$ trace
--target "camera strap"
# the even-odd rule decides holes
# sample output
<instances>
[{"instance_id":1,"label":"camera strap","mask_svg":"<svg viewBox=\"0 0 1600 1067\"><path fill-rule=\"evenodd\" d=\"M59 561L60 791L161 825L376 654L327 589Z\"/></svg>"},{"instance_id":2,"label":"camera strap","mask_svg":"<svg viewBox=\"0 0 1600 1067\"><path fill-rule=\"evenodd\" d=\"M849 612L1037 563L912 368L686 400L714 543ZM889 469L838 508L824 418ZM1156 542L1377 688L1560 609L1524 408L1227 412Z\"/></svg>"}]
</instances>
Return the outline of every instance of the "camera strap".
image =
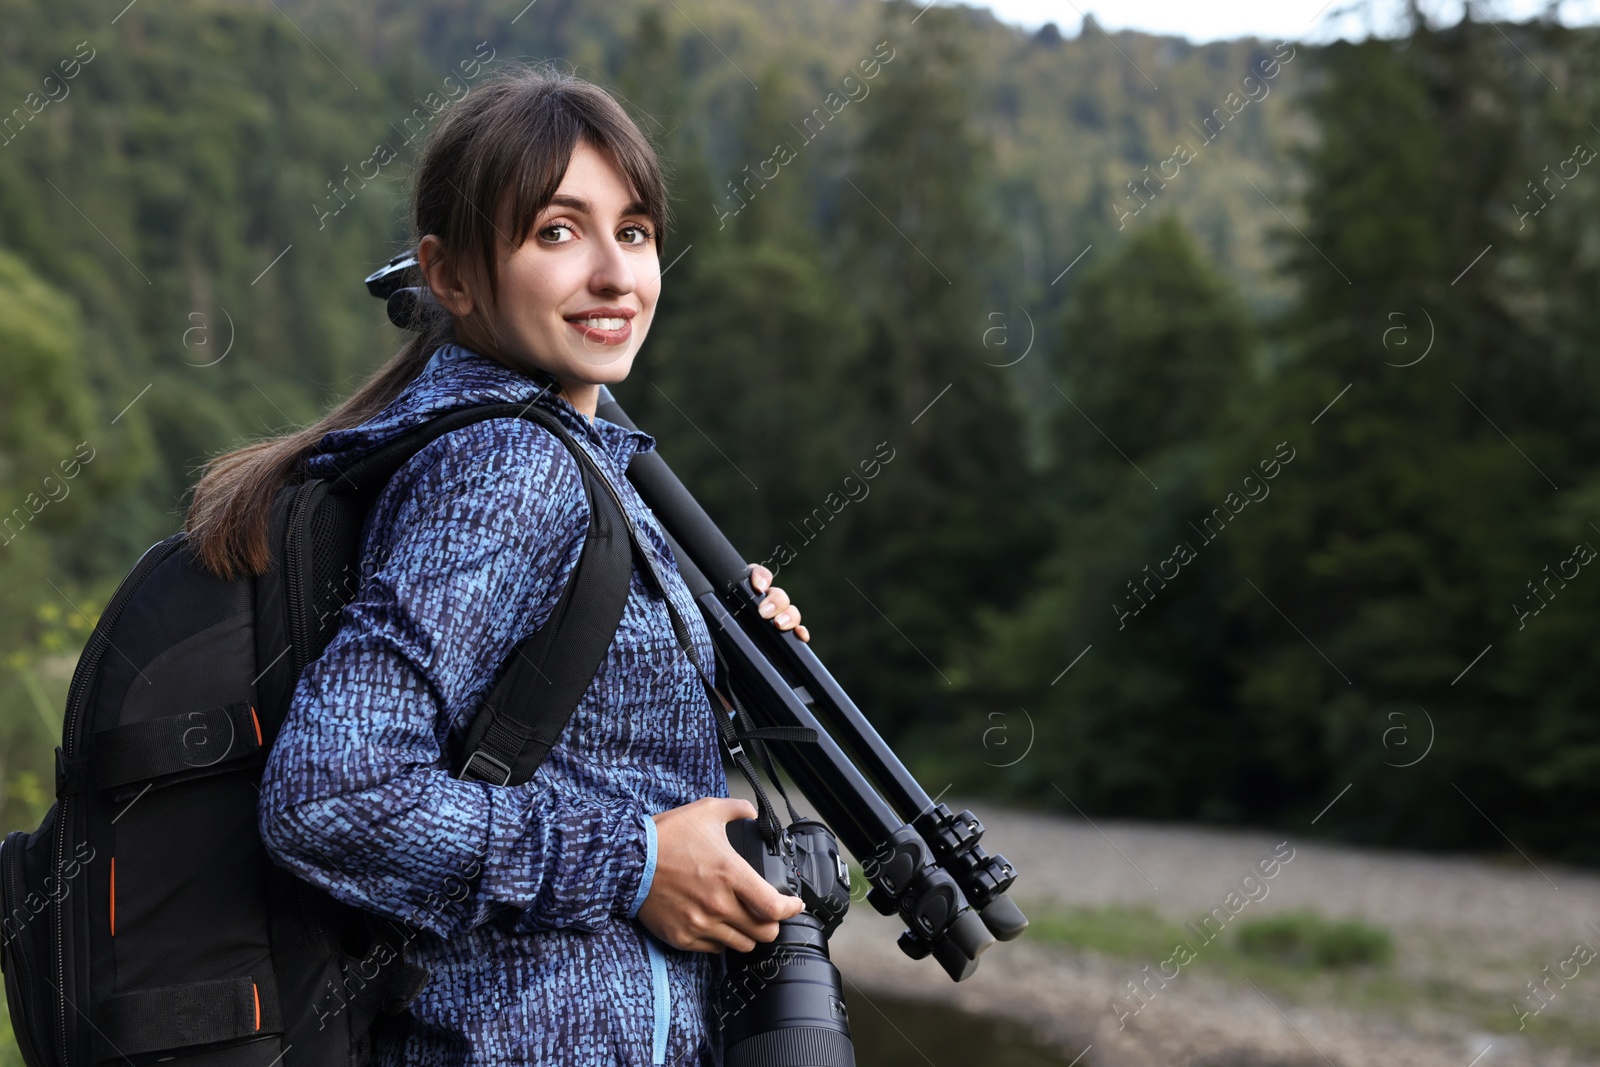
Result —
<instances>
[{"instance_id":1,"label":"camera strap","mask_svg":"<svg viewBox=\"0 0 1600 1067\"><path fill-rule=\"evenodd\" d=\"M768 740L783 740L815 743L817 739L814 729L800 727L778 727L756 728L751 717L740 701L736 689L730 684L728 688L728 696L738 717L740 729L735 735L740 741L749 741L760 762L764 766L773 785L782 797L792 822L799 822L801 818L784 788L771 759L770 753L763 741ZM720 648L713 647L724 678L729 676Z\"/></svg>"},{"instance_id":2,"label":"camera strap","mask_svg":"<svg viewBox=\"0 0 1600 1067\"><path fill-rule=\"evenodd\" d=\"M735 710L707 675L703 667L694 655L687 627L669 597L666 601L680 646L695 668L706 691L712 700L713 713L725 746L731 757L751 786L757 797L758 819L764 841L775 850L783 828L746 749L734 726Z\"/></svg>"},{"instance_id":3,"label":"camera strap","mask_svg":"<svg viewBox=\"0 0 1600 1067\"><path fill-rule=\"evenodd\" d=\"M784 829L749 754L753 750L765 765L793 820L799 822L799 817L783 788L762 742L766 739L816 743L816 731L806 727L771 727L757 729L734 695L732 706L712 680L694 652L689 628L666 590L666 585L659 571L657 554L645 547L644 540L610 478L594 466L594 472L614 503L636 555L645 565L643 569L647 581L662 597L667 608L678 644L698 675L711 701L714 718L727 751L756 794L760 832L768 846L775 849ZM721 665L721 655L712 644L717 663Z\"/></svg>"}]
</instances>

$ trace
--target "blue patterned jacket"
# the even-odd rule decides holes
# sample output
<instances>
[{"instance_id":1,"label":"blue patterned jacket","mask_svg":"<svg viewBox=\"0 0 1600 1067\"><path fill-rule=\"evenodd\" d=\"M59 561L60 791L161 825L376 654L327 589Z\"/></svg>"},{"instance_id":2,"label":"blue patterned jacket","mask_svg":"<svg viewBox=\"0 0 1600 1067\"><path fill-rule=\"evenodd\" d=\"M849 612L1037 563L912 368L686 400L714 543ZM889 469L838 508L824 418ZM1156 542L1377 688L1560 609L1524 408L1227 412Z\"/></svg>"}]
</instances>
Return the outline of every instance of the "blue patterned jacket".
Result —
<instances>
[{"instance_id":1,"label":"blue patterned jacket","mask_svg":"<svg viewBox=\"0 0 1600 1067\"><path fill-rule=\"evenodd\" d=\"M545 622L577 562L589 514L576 460L550 432L522 419L495 419L446 434L408 460L377 499L362 536L363 577L326 652L302 674L263 775L258 825L274 860L345 903L410 924L408 956L432 974L402 1020L375 1037L376 1066L721 1064L711 993L723 970L720 955L677 950L655 938L635 919L655 872L655 813L728 791L711 703L675 638L664 599L646 587L637 562L619 630L594 681L535 777L523 786L499 787L452 778L450 758L510 649ZM708 676L713 670L712 644L654 515L623 475L631 455L655 448L652 436L584 415L532 379L458 345L445 345L390 407L360 426L326 435L309 469L319 476L440 412L476 403L535 400L554 412L607 472L654 552ZM332 989L324 1013L344 1003Z\"/></svg>"}]
</instances>

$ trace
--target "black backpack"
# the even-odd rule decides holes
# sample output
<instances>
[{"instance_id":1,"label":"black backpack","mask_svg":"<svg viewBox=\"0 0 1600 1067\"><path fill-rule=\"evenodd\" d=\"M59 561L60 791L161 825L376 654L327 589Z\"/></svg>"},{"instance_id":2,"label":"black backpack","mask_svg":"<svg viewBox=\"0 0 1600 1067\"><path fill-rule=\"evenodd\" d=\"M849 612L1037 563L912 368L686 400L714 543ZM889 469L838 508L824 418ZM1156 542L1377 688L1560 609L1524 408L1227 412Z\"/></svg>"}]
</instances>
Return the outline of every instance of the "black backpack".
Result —
<instances>
[{"instance_id":1,"label":"black backpack","mask_svg":"<svg viewBox=\"0 0 1600 1067\"><path fill-rule=\"evenodd\" d=\"M357 593L361 526L376 494L406 459L441 434L486 418L523 417L547 428L578 458L592 517L579 563L545 626L515 649L470 727L465 752L451 754L456 775L501 785L528 781L592 681L621 618L638 541L608 478L552 414L525 404L467 407L438 417L326 480L303 477L278 491L270 531L273 565L264 575L222 582L194 562L182 531L147 549L108 602L79 659L70 687L56 767L56 801L35 833L11 832L0 847L4 985L15 1035L27 1067L168 1063L186 1067L357 1067L370 1061L372 1027L383 1013L399 1013L422 987L427 972L403 958L414 928L351 908L271 862L257 832L257 782L300 675L333 638L342 607Z\"/></svg>"}]
</instances>

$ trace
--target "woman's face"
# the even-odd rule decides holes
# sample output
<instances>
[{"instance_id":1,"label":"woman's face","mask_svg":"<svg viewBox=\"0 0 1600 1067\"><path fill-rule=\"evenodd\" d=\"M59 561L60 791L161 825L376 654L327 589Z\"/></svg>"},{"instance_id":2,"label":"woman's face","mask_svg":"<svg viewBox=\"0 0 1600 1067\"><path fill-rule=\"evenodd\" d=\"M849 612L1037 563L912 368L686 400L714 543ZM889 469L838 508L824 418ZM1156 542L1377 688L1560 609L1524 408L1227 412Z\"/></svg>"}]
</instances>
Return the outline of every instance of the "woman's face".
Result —
<instances>
[{"instance_id":1,"label":"woman's face","mask_svg":"<svg viewBox=\"0 0 1600 1067\"><path fill-rule=\"evenodd\" d=\"M477 305L476 322L457 324L462 343L515 367L537 367L560 379L564 394L583 412L592 416L599 385L623 381L649 329L662 282L653 225L622 174L586 141L579 141L551 203L542 210L520 247L501 262L497 306L492 310Z\"/></svg>"}]
</instances>

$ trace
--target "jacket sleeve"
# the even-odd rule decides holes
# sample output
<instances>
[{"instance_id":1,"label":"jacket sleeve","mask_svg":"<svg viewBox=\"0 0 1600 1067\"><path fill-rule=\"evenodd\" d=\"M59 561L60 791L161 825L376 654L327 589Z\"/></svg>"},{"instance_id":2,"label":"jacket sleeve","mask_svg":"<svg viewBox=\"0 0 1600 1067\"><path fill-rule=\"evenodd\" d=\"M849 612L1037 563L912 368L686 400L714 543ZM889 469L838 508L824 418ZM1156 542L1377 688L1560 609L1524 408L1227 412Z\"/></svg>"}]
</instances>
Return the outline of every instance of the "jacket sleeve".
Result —
<instances>
[{"instance_id":1,"label":"jacket sleeve","mask_svg":"<svg viewBox=\"0 0 1600 1067\"><path fill-rule=\"evenodd\" d=\"M655 824L642 804L628 797L554 788L538 775L522 786L504 787L454 778L443 744L453 722L467 721L519 637L532 631L536 609L546 615L573 568L589 516L577 462L551 433L519 419L486 421L446 435L423 450L396 476L399 501L386 538L373 530L372 543L389 549L365 576L327 650L303 672L263 773L259 811L260 836L276 862L348 904L450 937L513 911L519 928L596 928L612 917L634 918L649 889L655 866Z\"/></svg>"}]
</instances>

